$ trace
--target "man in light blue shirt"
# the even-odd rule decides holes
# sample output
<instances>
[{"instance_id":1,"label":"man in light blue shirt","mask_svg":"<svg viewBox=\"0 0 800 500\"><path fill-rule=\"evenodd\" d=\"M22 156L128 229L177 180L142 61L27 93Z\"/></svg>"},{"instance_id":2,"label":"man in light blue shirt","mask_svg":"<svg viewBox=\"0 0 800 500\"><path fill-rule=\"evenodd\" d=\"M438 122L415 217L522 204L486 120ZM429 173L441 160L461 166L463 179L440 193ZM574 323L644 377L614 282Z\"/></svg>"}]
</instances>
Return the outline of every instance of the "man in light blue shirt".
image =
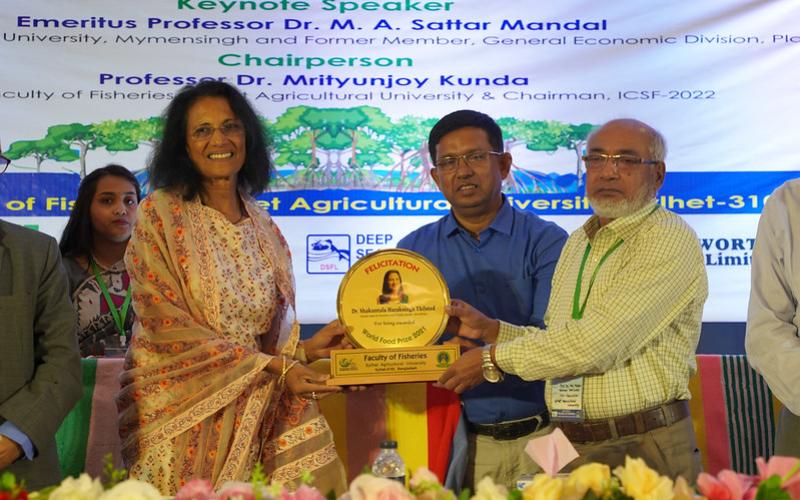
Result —
<instances>
[{"instance_id":1,"label":"man in light blue shirt","mask_svg":"<svg viewBox=\"0 0 800 500\"><path fill-rule=\"evenodd\" d=\"M567 236L564 230L532 213L518 210L510 206L501 192L502 182L509 174L512 161L510 153L503 151L502 132L494 120L485 114L470 110L460 110L443 117L432 129L429 136L429 151L434 164L431 175L453 209L448 215L411 233L399 242L398 247L415 251L430 259L443 274L453 298L464 300L486 314L516 324L535 324L543 327L554 269ZM534 471L535 465L523 451L528 440L538 433L544 433L549 421L543 395L544 382L526 382L515 376L508 375L501 381L492 383L491 379L461 394L468 435L468 462L466 466L466 486L471 487L485 475L492 476L496 482L512 486L520 474Z\"/></svg>"}]
</instances>

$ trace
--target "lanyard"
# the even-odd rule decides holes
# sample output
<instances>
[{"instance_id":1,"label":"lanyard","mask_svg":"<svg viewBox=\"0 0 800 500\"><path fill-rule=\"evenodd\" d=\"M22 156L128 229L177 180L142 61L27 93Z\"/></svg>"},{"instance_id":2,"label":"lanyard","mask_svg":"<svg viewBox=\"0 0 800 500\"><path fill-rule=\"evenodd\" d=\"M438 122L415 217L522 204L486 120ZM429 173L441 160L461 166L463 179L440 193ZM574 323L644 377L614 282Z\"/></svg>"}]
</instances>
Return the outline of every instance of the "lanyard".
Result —
<instances>
[{"instance_id":1,"label":"lanyard","mask_svg":"<svg viewBox=\"0 0 800 500\"><path fill-rule=\"evenodd\" d=\"M591 250L591 243L588 242L583 256L577 279L573 300L572 319L582 319L585 308L596 277L599 270L609 256L623 244L623 239L619 238L614 244L602 257L595 268L593 272L588 285L586 297L584 299L583 303L579 306L581 291L581 287L583 275L586 263ZM645 218L650 217L660 206L656 204L651 211L647 214Z\"/></svg>"},{"instance_id":2,"label":"lanyard","mask_svg":"<svg viewBox=\"0 0 800 500\"><path fill-rule=\"evenodd\" d=\"M121 312L115 305L110 295L106 284L101 275L98 267L94 259L90 259L94 275L103 294L118 330L120 337L121 344L125 346L125 332L124 323L131 300L131 288L129 285L126 293L126 297L121 307Z\"/></svg>"},{"instance_id":3,"label":"lanyard","mask_svg":"<svg viewBox=\"0 0 800 500\"><path fill-rule=\"evenodd\" d=\"M581 291L582 280L584 271L591 249L591 243L587 243L579 271L576 284L573 301L572 319L582 319L584 311L596 277L599 270L609 256L623 244L623 239L619 238L614 244L602 257L595 268L590 279L587 290L586 296L583 301L579 306Z\"/></svg>"}]
</instances>

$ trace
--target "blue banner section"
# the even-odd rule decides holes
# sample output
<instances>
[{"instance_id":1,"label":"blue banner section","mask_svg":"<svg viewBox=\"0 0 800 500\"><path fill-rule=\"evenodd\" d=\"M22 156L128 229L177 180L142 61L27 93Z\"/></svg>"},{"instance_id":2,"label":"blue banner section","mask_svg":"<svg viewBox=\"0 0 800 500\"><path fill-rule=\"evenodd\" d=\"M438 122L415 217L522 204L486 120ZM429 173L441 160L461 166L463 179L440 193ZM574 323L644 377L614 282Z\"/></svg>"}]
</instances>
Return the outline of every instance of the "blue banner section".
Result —
<instances>
[{"instance_id":1,"label":"blue banner section","mask_svg":"<svg viewBox=\"0 0 800 500\"><path fill-rule=\"evenodd\" d=\"M663 187L659 193L659 200L663 206L681 214L760 214L765 200L773 190L787 180L800 177L800 171L773 171L769 172L676 172L668 173ZM443 215L450 207L439 192L406 193L365 190L327 190L297 190L264 193L257 198L269 212L277 216L355 216L359 215L384 216ZM0 177L0 216L67 216L76 194L80 176L76 174L32 173L8 173ZM583 215L591 212L583 192L574 192L538 194L534 193L507 193L508 200L517 208L534 211L543 215Z\"/></svg>"}]
</instances>

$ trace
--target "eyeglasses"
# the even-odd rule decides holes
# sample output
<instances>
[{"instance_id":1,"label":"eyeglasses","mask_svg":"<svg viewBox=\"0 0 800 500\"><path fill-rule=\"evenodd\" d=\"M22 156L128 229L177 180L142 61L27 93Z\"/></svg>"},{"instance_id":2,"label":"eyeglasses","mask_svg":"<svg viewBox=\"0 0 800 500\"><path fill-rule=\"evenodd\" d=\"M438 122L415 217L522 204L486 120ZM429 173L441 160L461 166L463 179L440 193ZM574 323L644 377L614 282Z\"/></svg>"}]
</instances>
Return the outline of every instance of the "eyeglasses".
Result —
<instances>
[{"instance_id":1,"label":"eyeglasses","mask_svg":"<svg viewBox=\"0 0 800 500\"><path fill-rule=\"evenodd\" d=\"M435 161L435 165L439 170L447 172L455 170L458 166L459 160L463 159L466 165L472 167L480 167L488 164L490 155L498 156L502 156L503 153L491 151L485 151L477 150L462 155L446 156L440 158Z\"/></svg>"},{"instance_id":2,"label":"eyeglasses","mask_svg":"<svg viewBox=\"0 0 800 500\"><path fill-rule=\"evenodd\" d=\"M213 127L209 125L202 125L191 132L191 137L195 140L206 140L211 138L216 130L218 130L226 137L238 136L244 133L244 127L241 122L233 121L223 123L220 127Z\"/></svg>"},{"instance_id":3,"label":"eyeglasses","mask_svg":"<svg viewBox=\"0 0 800 500\"><path fill-rule=\"evenodd\" d=\"M626 154L609 155L601 153L592 153L581 157L586 167L587 171L597 171L603 169L610 159L612 163L620 173L632 173L638 166L643 164L648 165L662 163L658 160L645 160L638 156Z\"/></svg>"},{"instance_id":4,"label":"eyeglasses","mask_svg":"<svg viewBox=\"0 0 800 500\"><path fill-rule=\"evenodd\" d=\"M0 155L0 174L3 174L6 170L9 165L11 160L8 158L2 155Z\"/></svg>"}]
</instances>

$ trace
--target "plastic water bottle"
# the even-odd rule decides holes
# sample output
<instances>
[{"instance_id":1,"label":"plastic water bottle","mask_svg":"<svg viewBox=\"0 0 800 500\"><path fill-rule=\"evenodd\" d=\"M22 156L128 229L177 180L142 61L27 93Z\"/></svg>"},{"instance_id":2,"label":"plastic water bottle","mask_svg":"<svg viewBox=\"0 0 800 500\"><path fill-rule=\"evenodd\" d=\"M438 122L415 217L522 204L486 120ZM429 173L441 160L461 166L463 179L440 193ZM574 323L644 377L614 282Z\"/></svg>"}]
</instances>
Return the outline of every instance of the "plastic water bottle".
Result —
<instances>
[{"instance_id":1,"label":"plastic water bottle","mask_svg":"<svg viewBox=\"0 0 800 500\"><path fill-rule=\"evenodd\" d=\"M405 465L397 450L397 441L391 440L381 441L380 451L373 464L372 469L373 475L390 479L395 480L405 485Z\"/></svg>"}]
</instances>

